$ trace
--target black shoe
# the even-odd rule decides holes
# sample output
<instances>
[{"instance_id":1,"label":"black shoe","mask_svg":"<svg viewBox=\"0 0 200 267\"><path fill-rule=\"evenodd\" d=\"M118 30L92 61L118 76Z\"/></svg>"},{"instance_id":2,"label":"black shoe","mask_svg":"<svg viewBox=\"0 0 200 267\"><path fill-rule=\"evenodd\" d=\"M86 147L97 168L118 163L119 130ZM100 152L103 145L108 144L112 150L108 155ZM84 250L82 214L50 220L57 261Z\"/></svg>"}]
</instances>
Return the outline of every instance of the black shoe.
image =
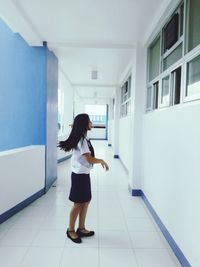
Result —
<instances>
[{"instance_id":1,"label":"black shoe","mask_svg":"<svg viewBox=\"0 0 200 267\"><path fill-rule=\"evenodd\" d=\"M96 233L94 231L90 231L87 233L82 232L81 230L86 230L84 228L82 229L78 228L76 232L79 236L80 237L89 237L94 235Z\"/></svg>"},{"instance_id":2,"label":"black shoe","mask_svg":"<svg viewBox=\"0 0 200 267\"><path fill-rule=\"evenodd\" d=\"M72 238L69 233L71 232L75 232L76 231L71 231L67 230L66 234L68 235L66 236L74 242L77 243L81 243L82 241L79 235L77 238Z\"/></svg>"}]
</instances>

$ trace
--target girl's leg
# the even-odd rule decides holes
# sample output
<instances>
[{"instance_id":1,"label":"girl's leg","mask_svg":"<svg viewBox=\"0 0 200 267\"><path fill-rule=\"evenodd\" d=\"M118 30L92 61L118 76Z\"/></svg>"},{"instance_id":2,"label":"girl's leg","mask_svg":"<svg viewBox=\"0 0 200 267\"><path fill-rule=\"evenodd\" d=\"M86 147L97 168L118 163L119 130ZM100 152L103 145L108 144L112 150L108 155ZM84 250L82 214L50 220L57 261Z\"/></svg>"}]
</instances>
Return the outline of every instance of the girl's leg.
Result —
<instances>
[{"instance_id":1,"label":"girl's leg","mask_svg":"<svg viewBox=\"0 0 200 267\"><path fill-rule=\"evenodd\" d=\"M74 229L76 220L78 215L82 209L82 205L84 204L81 203L74 203L74 205L71 210L70 213L69 225L68 230L73 232L70 232L70 236L73 238L77 238L78 236L74 231L73 233Z\"/></svg>"},{"instance_id":2,"label":"girl's leg","mask_svg":"<svg viewBox=\"0 0 200 267\"><path fill-rule=\"evenodd\" d=\"M90 202L86 202L84 203L83 204L81 210L80 208L79 217L79 229L85 229L85 221L87 213L88 207Z\"/></svg>"}]
</instances>

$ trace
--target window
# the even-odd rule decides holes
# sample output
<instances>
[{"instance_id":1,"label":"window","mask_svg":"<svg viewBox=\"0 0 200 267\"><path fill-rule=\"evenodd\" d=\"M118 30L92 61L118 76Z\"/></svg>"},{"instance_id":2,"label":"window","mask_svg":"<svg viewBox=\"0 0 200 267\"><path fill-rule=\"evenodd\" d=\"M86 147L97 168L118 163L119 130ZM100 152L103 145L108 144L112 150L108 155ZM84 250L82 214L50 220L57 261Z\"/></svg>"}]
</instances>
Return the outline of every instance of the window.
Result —
<instances>
[{"instance_id":1,"label":"window","mask_svg":"<svg viewBox=\"0 0 200 267\"><path fill-rule=\"evenodd\" d=\"M172 16L170 20L163 29L163 70L165 70L169 68L169 67L180 59L182 58L183 50L183 36L182 38L183 33L183 29L184 9L184 4L182 3L177 9Z\"/></svg>"},{"instance_id":2,"label":"window","mask_svg":"<svg viewBox=\"0 0 200 267\"><path fill-rule=\"evenodd\" d=\"M161 105L162 107L166 107L170 105L170 77L169 75L167 76L166 77L162 79L162 83L161 98Z\"/></svg>"},{"instance_id":3,"label":"window","mask_svg":"<svg viewBox=\"0 0 200 267\"><path fill-rule=\"evenodd\" d=\"M166 22L160 31L156 39L152 42L148 48L148 76L146 100L146 110L148 111L180 104L189 101L200 99L200 14L200 0L182 0Z\"/></svg>"},{"instance_id":4,"label":"window","mask_svg":"<svg viewBox=\"0 0 200 267\"><path fill-rule=\"evenodd\" d=\"M183 39L184 9L184 3L182 2L177 8L163 28L156 39L152 43L148 49L149 60L148 65L148 81L150 82L154 79L159 75L161 71L166 70L172 65L182 58L183 54L183 43L184 37Z\"/></svg>"},{"instance_id":5,"label":"window","mask_svg":"<svg viewBox=\"0 0 200 267\"><path fill-rule=\"evenodd\" d=\"M131 94L131 75L123 85L121 88L121 104L120 113L120 117L124 117L130 114L131 108L131 98L130 100Z\"/></svg>"},{"instance_id":6,"label":"window","mask_svg":"<svg viewBox=\"0 0 200 267\"><path fill-rule=\"evenodd\" d=\"M153 43L153 44L149 49L149 81L153 80L155 77L159 75L160 69L160 35Z\"/></svg>"},{"instance_id":7,"label":"window","mask_svg":"<svg viewBox=\"0 0 200 267\"><path fill-rule=\"evenodd\" d=\"M181 89L181 67L178 68L172 72L171 79L172 77L172 104L175 105L180 103Z\"/></svg>"},{"instance_id":8,"label":"window","mask_svg":"<svg viewBox=\"0 0 200 267\"><path fill-rule=\"evenodd\" d=\"M159 83L158 81L153 84L153 85L148 87L147 90L147 95L146 100L147 98L146 105L146 110L149 111L154 109L158 109L159 101Z\"/></svg>"},{"instance_id":9,"label":"window","mask_svg":"<svg viewBox=\"0 0 200 267\"><path fill-rule=\"evenodd\" d=\"M183 45L181 42L169 55L164 58L163 63L163 70L164 70L168 69L171 65L178 61L182 56L182 51Z\"/></svg>"},{"instance_id":10,"label":"window","mask_svg":"<svg viewBox=\"0 0 200 267\"><path fill-rule=\"evenodd\" d=\"M187 78L186 93L186 97L187 97L192 100L192 99L199 98L200 98L200 55L194 58L194 59L187 63Z\"/></svg>"},{"instance_id":11,"label":"window","mask_svg":"<svg viewBox=\"0 0 200 267\"><path fill-rule=\"evenodd\" d=\"M125 102L129 97L128 86L128 81L126 81L122 87L121 90L121 103Z\"/></svg>"},{"instance_id":12,"label":"window","mask_svg":"<svg viewBox=\"0 0 200 267\"><path fill-rule=\"evenodd\" d=\"M130 99L131 96L131 76L129 76L128 81L129 90L129 94L128 95Z\"/></svg>"},{"instance_id":13,"label":"window","mask_svg":"<svg viewBox=\"0 0 200 267\"><path fill-rule=\"evenodd\" d=\"M184 35L183 34L183 30L184 16L184 5L183 3L180 7L180 36Z\"/></svg>"},{"instance_id":14,"label":"window","mask_svg":"<svg viewBox=\"0 0 200 267\"><path fill-rule=\"evenodd\" d=\"M177 9L174 13L169 21L166 25L163 30L163 35L164 49L164 53L168 50L170 50L177 42L183 34L183 28L184 4L182 3Z\"/></svg>"},{"instance_id":15,"label":"window","mask_svg":"<svg viewBox=\"0 0 200 267\"><path fill-rule=\"evenodd\" d=\"M173 16L164 29L164 51L165 51L171 48L178 40L179 36L178 37L179 33L178 31L179 29L179 14L177 13L173 15Z\"/></svg>"},{"instance_id":16,"label":"window","mask_svg":"<svg viewBox=\"0 0 200 267\"><path fill-rule=\"evenodd\" d=\"M159 88L159 82L157 82L153 84L153 109L158 109L158 102Z\"/></svg>"},{"instance_id":17,"label":"window","mask_svg":"<svg viewBox=\"0 0 200 267\"><path fill-rule=\"evenodd\" d=\"M146 100L147 98L146 105L146 109L147 111L152 110L152 87L148 87L147 90L147 95Z\"/></svg>"},{"instance_id":18,"label":"window","mask_svg":"<svg viewBox=\"0 0 200 267\"><path fill-rule=\"evenodd\" d=\"M188 21L189 25L188 31L188 51L190 51L198 45L200 44L200 1L198 0L190 0L189 3Z\"/></svg>"}]
</instances>

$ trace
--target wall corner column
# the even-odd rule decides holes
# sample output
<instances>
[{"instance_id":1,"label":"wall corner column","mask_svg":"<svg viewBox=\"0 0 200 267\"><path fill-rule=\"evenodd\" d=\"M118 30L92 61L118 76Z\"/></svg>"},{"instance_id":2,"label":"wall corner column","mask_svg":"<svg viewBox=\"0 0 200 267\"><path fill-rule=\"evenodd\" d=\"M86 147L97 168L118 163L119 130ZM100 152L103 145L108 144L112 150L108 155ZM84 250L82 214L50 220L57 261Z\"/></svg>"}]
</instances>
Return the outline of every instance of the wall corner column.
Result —
<instances>
[{"instance_id":1,"label":"wall corner column","mask_svg":"<svg viewBox=\"0 0 200 267\"><path fill-rule=\"evenodd\" d=\"M114 142L113 146L114 158L118 158L119 156L119 127L120 111L120 88L118 85L115 90L115 100L114 117Z\"/></svg>"},{"instance_id":2,"label":"wall corner column","mask_svg":"<svg viewBox=\"0 0 200 267\"><path fill-rule=\"evenodd\" d=\"M43 44L46 49L46 144L46 162L45 187L45 191L48 191L49 189L57 178L57 153L58 131L57 121L58 119L58 60L54 53L49 50L45 41Z\"/></svg>"},{"instance_id":3,"label":"wall corner column","mask_svg":"<svg viewBox=\"0 0 200 267\"><path fill-rule=\"evenodd\" d=\"M142 134L143 116L145 108L145 99L146 77L146 66L147 62L146 55L146 48L140 44L137 44L136 48L135 61L134 67L132 75L133 77L132 82L133 82L132 86L133 98L132 109L133 119L131 127L132 127L132 132L131 137L132 135L131 161L129 173L129 186L134 190L141 189L142 185L142 153L143 149L142 144Z\"/></svg>"}]
</instances>

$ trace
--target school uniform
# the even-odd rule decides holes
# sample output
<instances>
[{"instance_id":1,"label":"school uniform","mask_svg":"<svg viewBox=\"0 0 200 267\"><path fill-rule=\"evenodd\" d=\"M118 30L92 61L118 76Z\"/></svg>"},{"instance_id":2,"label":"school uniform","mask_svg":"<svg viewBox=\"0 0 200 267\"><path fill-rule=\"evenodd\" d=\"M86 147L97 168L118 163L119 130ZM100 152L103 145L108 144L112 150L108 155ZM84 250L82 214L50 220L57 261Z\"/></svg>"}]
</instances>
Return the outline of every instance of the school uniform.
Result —
<instances>
[{"instance_id":1,"label":"school uniform","mask_svg":"<svg viewBox=\"0 0 200 267\"><path fill-rule=\"evenodd\" d=\"M94 158L94 150L89 140L85 137L86 138L81 138L81 139L78 143L76 148L73 149L73 151L71 161L72 174L71 175L71 188L69 198L72 201L76 203L81 203L88 202L91 200L92 196L91 191L90 170L92 169L93 165L93 164L88 163L83 154L88 153L90 153Z\"/></svg>"}]
</instances>

